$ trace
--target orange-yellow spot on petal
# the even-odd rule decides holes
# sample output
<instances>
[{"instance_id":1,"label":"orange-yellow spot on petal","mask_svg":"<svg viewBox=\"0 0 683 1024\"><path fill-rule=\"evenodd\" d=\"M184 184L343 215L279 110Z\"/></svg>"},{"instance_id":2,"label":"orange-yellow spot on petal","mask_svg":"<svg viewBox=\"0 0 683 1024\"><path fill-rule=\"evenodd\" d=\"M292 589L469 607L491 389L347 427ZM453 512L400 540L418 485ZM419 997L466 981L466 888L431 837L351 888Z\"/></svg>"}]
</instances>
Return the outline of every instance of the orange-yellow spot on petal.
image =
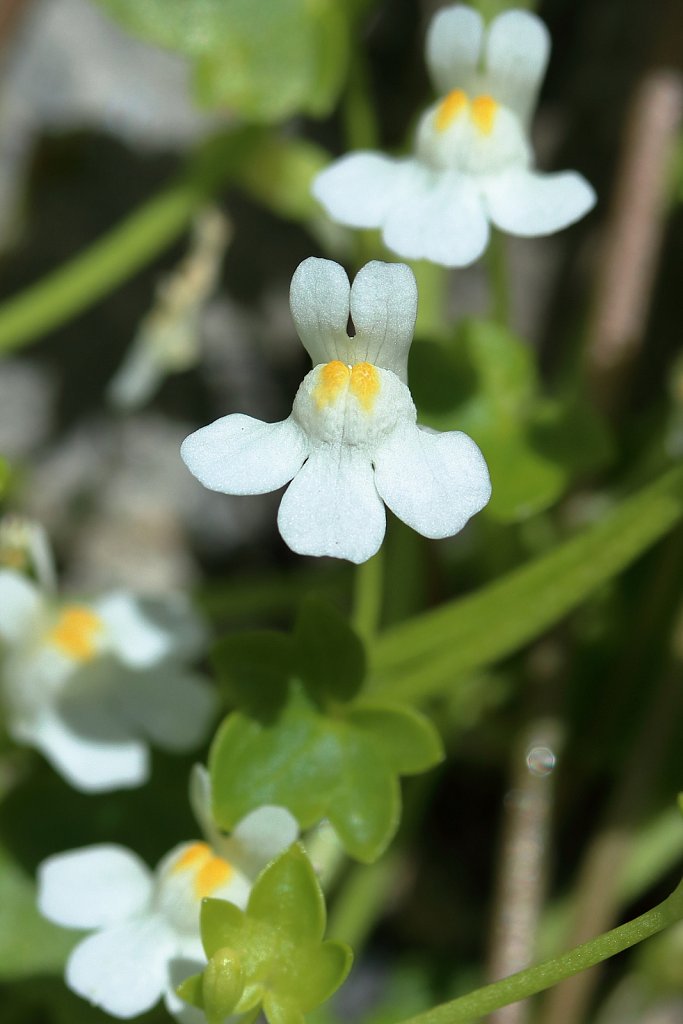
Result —
<instances>
[{"instance_id":1,"label":"orange-yellow spot on petal","mask_svg":"<svg viewBox=\"0 0 683 1024\"><path fill-rule=\"evenodd\" d=\"M476 126L482 134L490 135L493 130L499 105L490 95L481 95L472 100L471 111L471 117Z\"/></svg>"},{"instance_id":2,"label":"orange-yellow spot on petal","mask_svg":"<svg viewBox=\"0 0 683 1024\"><path fill-rule=\"evenodd\" d=\"M350 388L366 412L370 412L380 388L380 377L375 366L367 362L362 362L352 366Z\"/></svg>"},{"instance_id":3,"label":"orange-yellow spot on petal","mask_svg":"<svg viewBox=\"0 0 683 1024\"><path fill-rule=\"evenodd\" d=\"M351 372L348 366L339 360L334 360L324 365L321 371L318 384L314 391L314 398L319 409L331 404L338 398L342 390L347 386Z\"/></svg>"},{"instance_id":4,"label":"orange-yellow spot on petal","mask_svg":"<svg viewBox=\"0 0 683 1024\"><path fill-rule=\"evenodd\" d=\"M47 636L48 641L74 660L81 661L91 660L97 654L97 639L103 628L102 620L91 610L85 606L71 605L63 609L56 623Z\"/></svg>"},{"instance_id":5,"label":"orange-yellow spot on petal","mask_svg":"<svg viewBox=\"0 0 683 1024\"><path fill-rule=\"evenodd\" d=\"M190 867L197 866L202 862L206 861L211 855L209 847L206 843L197 842L188 847L171 868L174 873Z\"/></svg>"},{"instance_id":6,"label":"orange-yellow spot on petal","mask_svg":"<svg viewBox=\"0 0 683 1024\"><path fill-rule=\"evenodd\" d=\"M208 860L200 867L196 874L194 886L197 897L202 898L209 896L217 889L228 881L233 872L231 865L220 857L210 856Z\"/></svg>"},{"instance_id":7,"label":"orange-yellow spot on petal","mask_svg":"<svg viewBox=\"0 0 683 1024\"><path fill-rule=\"evenodd\" d=\"M446 130L459 115L468 107L469 101L466 93L460 89L455 89L448 93L438 106L436 113L436 126L437 130L442 132Z\"/></svg>"}]
</instances>

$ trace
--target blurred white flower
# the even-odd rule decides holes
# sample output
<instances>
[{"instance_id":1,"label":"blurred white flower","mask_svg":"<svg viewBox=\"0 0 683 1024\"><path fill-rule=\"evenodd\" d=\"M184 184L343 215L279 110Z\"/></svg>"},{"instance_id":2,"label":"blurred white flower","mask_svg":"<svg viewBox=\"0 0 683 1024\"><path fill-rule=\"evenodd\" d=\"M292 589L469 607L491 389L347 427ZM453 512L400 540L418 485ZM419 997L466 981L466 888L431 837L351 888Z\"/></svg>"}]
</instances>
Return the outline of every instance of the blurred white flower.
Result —
<instances>
[{"instance_id":1,"label":"blurred white flower","mask_svg":"<svg viewBox=\"0 0 683 1024\"><path fill-rule=\"evenodd\" d=\"M254 880L268 863L298 838L298 823L285 808L267 806L254 811L241 820L230 837L221 836L211 823L209 782L207 772L197 765L191 779L191 797L200 825L209 824L204 841L182 843L163 858L153 873L134 852L118 845L101 844L49 857L38 870L38 906L43 915L61 926L95 931L76 946L67 962L66 981L71 989L117 1018L131 1018L148 1010L163 997L169 1011L178 1019L188 1023L204 1021L203 1013L184 1004L174 992L184 978L203 969L206 963L200 936L200 907L203 897L226 899L244 909Z\"/></svg>"},{"instance_id":2,"label":"blurred white flower","mask_svg":"<svg viewBox=\"0 0 683 1024\"><path fill-rule=\"evenodd\" d=\"M91 602L57 602L20 574L9 569L0 571L0 687L8 732L17 742L36 747L73 787L94 793L142 784L149 775L149 741L172 751L190 750L203 741L215 711L215 695L205 680L184 666L201 648L201 628L186 604L159 605L152 616L135 598L124 592L114 592Z\"/></svg>"},{"instance_id":3,"label":"blurred white flower","mask_svg":"<svg viewBox=\"0 0 683 1024\"><path fill-rule=\"evenodd\" d=\"M108 395L113 404L124 409L138 408L151 398L167 374L183 372L195 365L200 358L201 320L206 304L216 289L222 260L231 235L231 230L227 220L217 208L211 207L204 210L196 219L189 252L175 270L160 282L154 307L141 322L130 349L109 386Z\"/></svg>"},{"instance_id":4,"label":"blurred white flower","mask_svg":"<svg viewBox=\"0 0 683 1024\"><path fill-rule=\"evenodd\" d=\"M274 490L293 480L279 505L278 526L285 541L296 553L333 556L361 563L379 550L385 531L384 501L398 517L425 536L437 538L455 535L490 498L490 482L484 459L474 442L462 432L434 433L416 425L416 411L407 384L407 359L416 317L417 291L413 273L403 264L368 263L358 274L351 288L344 269L331 261L311 257L300 265L291 281L290 304L299 335L315 366L300 384L289 419L272 425L241 414L226 416L188 436L180 451L190 471L208 488L231 494L257 494ZM350 316L355 334L346 333Z\"/></svg>"},{"instance_id":5,"label":"blurred white flower","mask_svg":"<svg viewBox=\"0 0 683 1024\"><path fill-rule=\"evenodd\" d=\"M517 236L539 236L556 232L581 218L596 202L592 187L576 171L544 175L534 170L529 126L549 57L551 39L543 23L529 11L513 10L501 14L486 28L479 12L467 6L456 5L437 12L427 34L426 57L434 84L442 98L422 115L417 131L414 157L394 159L372 152L351 153L336 161L315 179L312 191L334 220L356 228L381 228L386 246L404 258L430 260L450 267L472 264L487 248L490 224Z\"/></svg>"}]
</instances>

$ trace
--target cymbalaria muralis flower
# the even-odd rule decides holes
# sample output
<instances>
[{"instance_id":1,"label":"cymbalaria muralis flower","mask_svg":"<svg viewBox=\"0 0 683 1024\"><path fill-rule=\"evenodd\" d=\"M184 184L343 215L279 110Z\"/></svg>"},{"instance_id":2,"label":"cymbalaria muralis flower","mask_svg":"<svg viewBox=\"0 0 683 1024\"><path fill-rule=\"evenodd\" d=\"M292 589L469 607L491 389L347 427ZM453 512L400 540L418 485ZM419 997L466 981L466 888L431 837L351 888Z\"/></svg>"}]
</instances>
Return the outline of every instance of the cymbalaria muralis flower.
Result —
<instances>
[{"instance_id":1,"label":"cymbalaria muralis flower","mask_svg":"<svg viewBox=\"0 0 683 1024\"><path fill-rule=\"evenodd\" d=\"M457 5L440 10L429 25L425 53L433 82L441 98L421 116L416 135L414 157L394 159L372 152L351 153L334 162L315 179L312 191L335 221L357 228L381 228L386 247L404 258L428 260L448 266L465 266L480 257L489 242L489 222L505 232L525 237L551 234L577 221L593 207L596 198L590 185L576 172L545 174L535 172L528 128L549 58L550 37L543 23L529 11L513 10L501 14L486 28L480 14L471 7Z\"/></svg>"},{"instance_id":2,"label":"cymbalaria muralis flower","mask_svg":"<svg viewBox=\"0 0 683 1024\"><path fill-rule=\"evenodd\" d=\"M180 452L189 469L207 488L232 494L254 494L272 491L292 481L282 500L277 522L285 542L297 553L343 558L360 564L378 551L385 533L385 503L403 521L430 539L456 534L490 498L490 480L483 456L473 441L462 432L433 433L417 425L416 412L407 383L407 361L417 310L417 291L414 277L407 265L372 262L360 270L351 288L342 267L330 261L311 257L300 265L291 281L290 304L299 335L314 364L299 388L289 418L273 425L240 414L226 416L188 436ZM350 316L355 334L346 333Z\"/></svg>"},{"instance_id":3,"label":"cymbalaria muralis flower","mask_svg":"<svg viewBox=\"0 0 683 1024\"><path fill-rule=\"evenodd\" d=\"M139 602L126 592L115 592L92 601L57 602L19 572L0 569L0 698L5 710L7 729L15 741L38 748L71 785L82 791L99 792L143 784L149 775L149 741L174 752L192 749L204 739L214 713L215 697L207 682L185 666L202 647L202 630L186 603L166 603L157 609L167 621L151 619Z\"/></svg>"},{"instance_id":4,"label":"cymbalaria muralis flower","mask_svg":"<svg viewBox=\"0 0 683 1024\"><path fill-rule=\"evenodd\" d=\"M48 857L38 868L38 907L44 916L64 927L95 931L71 952L66 969L66 982L72 990L115 1017L130 1018L146 1012L163 997L170 1013L187 1024L204 1021L203 1014L184 1003L174 992L182 980L207 966L200 936L200 906L205 897L224 899L244 909L254 880L263 868L298 838L298 823L285 808L268 806L254 811L240 821L230 837L223 836L209 824L204 841L184 842L167 853L153 873L135 853L117 844L100 844ZM191 798L200 826L210 822L208 774L197 765L191 778Z\"/></svg>"}]
</instances>

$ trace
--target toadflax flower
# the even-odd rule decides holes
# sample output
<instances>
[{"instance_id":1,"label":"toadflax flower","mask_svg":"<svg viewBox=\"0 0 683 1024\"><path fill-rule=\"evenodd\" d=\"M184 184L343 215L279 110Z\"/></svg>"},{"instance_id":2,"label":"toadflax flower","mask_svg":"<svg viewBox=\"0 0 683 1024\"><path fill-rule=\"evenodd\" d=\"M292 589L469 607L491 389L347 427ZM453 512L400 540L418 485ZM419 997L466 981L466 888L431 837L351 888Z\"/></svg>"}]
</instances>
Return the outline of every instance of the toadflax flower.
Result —
<instances>
[{"instance_id":1,"label":"toadflax flower","mask_svg":"<svg viewBox=\"0 0 683 1024\"><path fill-rule=\"evenodd\" d=\"M413 274L406 265L370 262L357 274L352 288L341 265L311 256L298 267L291 284L290 305L298 333L314 364L296 393L291 416L273 425L239 414L226 416L188 436L180 452L189 469L207 488L232 494L254 494L272 491L292 481L281 502L277 524L286 543L299 554L336 556L361 564L380 548L385 532L384 501L400 519L430 539L456 534L490 498L490 481L484 458L473 441L462 432L434 433L417 425L415 408L407 384L407 359L416 317L417 291ZM346 333L350 317L355 334Z\"/></svg>"},{"instance_id":2,"label":"toadflax flower","mask_svg":"<svg viewBox=\"0 0 683 1024\"><path fill-rule=\"evenodd\" d=\"M499 15L487 29L478 11L460 4L438 11L429 27L426 45L427 62L440 99L422 115L418 125L413 158L393 159L374 152L351 153L336 161L314 179L313 192L334 220L356 228L381 228L386 247L407 259L426 259L448 266L462 266L474 262L485 250L489 236L489 221L505 232L522 236L547 235L574 223L592 208L596 198L590 185L576 172L541 174L534 169L528 128L549 57L550 37L543 23L529 11L511 10Z\"/></svg>"},{"instance_id":3,"label":"toadflax flower","mask_svg":"<svg viewBox=\"0 0 683 1024\"><path fill-rule=\"evenodd\" d=\"M159 606L152 619L141 603L125 592L114 592L91 602L57 602L16 571L0 570L0 698L5 709L7 730L16 741L36 747L76 789L93 792L140 785L149 775L148 740L174 752L191 749L203 740L214 713L215 697L207 682L184 666L201 645L201 628L185 604Z\"/></svg>"},{"instance_id":4,"label":"toadflax flower","mask_svg":"<svg viewBox=\"0 0 683 1024\"><path fill-rule=\"evenodd\" d=\"M210 823L208 774L197 765L191 778L191 800L201 826L209 826L204 841L184 842L166 854L153 873L135 853L116 844L100 844L51 856L38 869L38 906L43 916L64 927L95 931L74 948L66 965L66 982L72 990L117 1018L131 1018L147 1011L162 998L173 1015L187 1023L204 1021L203 1014L187 1005L174 992L183 979L204 969L206 962L200 936L200 904L204 897L225 899L244 909L254 880L264 867L298 838L298 823L286 809L272 806L259 808L241 820L230 837L221 836Z\"/></svg>"}]
</instances>

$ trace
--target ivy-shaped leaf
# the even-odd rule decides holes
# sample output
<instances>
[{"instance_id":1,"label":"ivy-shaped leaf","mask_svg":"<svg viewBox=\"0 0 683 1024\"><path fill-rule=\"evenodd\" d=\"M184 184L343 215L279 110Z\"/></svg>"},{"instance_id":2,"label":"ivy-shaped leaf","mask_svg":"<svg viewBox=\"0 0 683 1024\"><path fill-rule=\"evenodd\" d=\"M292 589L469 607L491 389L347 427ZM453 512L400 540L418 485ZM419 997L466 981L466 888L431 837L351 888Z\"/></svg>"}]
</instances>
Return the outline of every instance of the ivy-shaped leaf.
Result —
<instances>
[{"instance_id":1,"label":"ivy-shaped leaf","mask_svg":"<svg viewBox=\"0 0 683 1024\"><path fill-rule=\"evenodd\" d=\"M251 893L245 912L226 901L211 899L203 900L201 916L202 941L209 963L203 972L185 981L178 990L183 999L204 1011L209 1024L218 1024L231 1014L249 1014L251 1020L262 1009L270 1024L301 1024L305 1015L327 999L346 979L352 960L352 952L343 942L323 941L326 919L324 899L313 869L302 847L296 843L267 867L258 878Z\"/></svg>"},{"instance_id":2,"label":"ivy-shaped leaf","mask_svg":"<svg viewBox=\"0 0 683 1024\"><path fill-rule=\"evenodd\" d=\"M420 773L435 765L444 756L440 739L432 724L420 713L392 703L365 700L360 692L365 672L365 658L361 642L337 612L319 602L305 602L292 638L276 633L254 633L224 640L215 651L215 662L222 684L241 709L228 716L217 733L209 757L215 819L220 827L230 831L243 816L264 803L286 806L305 829L328 817L348 853L367 863L379 857L395 834L400 818L399 776Z\"/></svg>"},{"instance_id":3,"label":"ivy-shaped leaf","mask_svg":"<svg viewBox=\"0 0 683 1024\"><path fill-rule=\"evenodd\" d=\"M194 63L196 97L209 108L229 108L251 121L278 121L300 111L321 117L330 111L342 86L348 61L349 41L349 15L342 0L243 0L95 0L132 33L152 43L185 55Z\"/></svg>"}]
</instances>

